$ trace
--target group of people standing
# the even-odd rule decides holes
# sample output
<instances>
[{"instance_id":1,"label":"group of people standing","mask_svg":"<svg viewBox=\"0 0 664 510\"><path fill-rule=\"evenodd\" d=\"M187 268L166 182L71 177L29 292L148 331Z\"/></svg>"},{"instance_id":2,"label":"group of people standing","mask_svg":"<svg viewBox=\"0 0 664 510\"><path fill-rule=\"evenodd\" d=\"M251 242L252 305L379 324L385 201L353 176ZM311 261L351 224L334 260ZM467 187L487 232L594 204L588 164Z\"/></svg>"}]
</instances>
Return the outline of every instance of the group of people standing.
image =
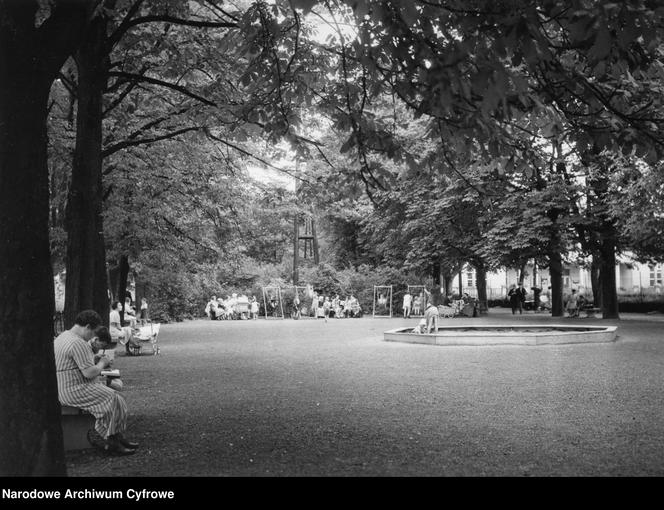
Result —
<instances>
[{"instance_id":1,"label":"group of people standing","mask_svg":"<svg viewBox=\"0 0 664 510\"><path fill-rule=\"evenodd\" d=\"M409 290L407 290L403 297L402 308L403 317L408 319L411 315L419 316L423 314L430 299L430 292L425 289L415 296L411 295Z\"/></svg>"},{"instance_id":2,"label":"group of people standing","mask_svg":"<svg viewBox=\"0 0 664 510\"><path fill-rule=\"evenodd\" d=\"M508 297L512 311L512 314L516 314L518 309L519 314L522 314L525 301L526 301L527 292L523 286L522 281L517 284L512 284L508 292Z\"/></svg>"},{"instance_id":3,"label":"group of people standing","mask_svg":"<svg viewBox=\"0 0 664 510\"><path fill-rule=\"evenodd\" d=\"M517 284L512 284L508 292L508 297L513 315L518 311L522 315L528 293L521 282ZM585 297L578 293L576 289L572 289L570 294L564 304L565 310L570 317L579 317L579 313L588 303ZM541 288L533 286L531 289L533 293L533 305L535 310L551 310L551 286L543 293Z\"/></svg>"}]
</instances>

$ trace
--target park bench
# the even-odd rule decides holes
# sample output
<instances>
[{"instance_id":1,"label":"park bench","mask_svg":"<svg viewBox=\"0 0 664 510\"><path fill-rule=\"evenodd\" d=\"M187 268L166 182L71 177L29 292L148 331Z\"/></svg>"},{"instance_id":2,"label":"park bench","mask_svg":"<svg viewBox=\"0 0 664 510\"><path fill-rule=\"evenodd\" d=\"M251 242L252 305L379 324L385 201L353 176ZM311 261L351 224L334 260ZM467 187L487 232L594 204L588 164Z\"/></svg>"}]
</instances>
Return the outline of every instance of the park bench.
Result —
<instances>
[{"instance_id":1,"label":"park bench","mask_svg":"<svg viewBox=\"0 0 664 510\"><path fill-rule=\"evenodd\" d=\"M61 424L63 432L64 450L69 451L85 449L91 447L86 435L90 429L94 428L95 420L93 415L81 409L65 405L61 405Z\"/></svg>"},{"instance_id":2,"label":"park bench","mask_svg":"<svg viewBox=\"0 0 664 510\"><path fill-rule=\"evenodd\" d=\"M586 318L593 318L602 311L601 310L600 308L596 308L593 303L590 303L583 306L580 311L584 312L586 314Z\"/></svg>"},{"instance_id":3,"label":"park bench","mask_svg":"<svg viewBox=\"0 0 664 510\"><path fill-rule=\"evenodd\" d=\"M95 419L91 413L82 409L71 406L61 404L61 424L63 432L63 439L65 451L79 450L89 448L91 445L88 438L88 432L92 429L94 429ZM111 381L120 377L119 370L103 370L101 380L105 382L107 386L111 386Z\"/></svg>"},{"instance_id":4,"label":"park bench","mask_svg":"<svg viewBox=\"0 0 664 510\"><path fill-rule=\"evenodd\" d=\"M457 313L457 310L453 307L451 306L439 305L438 308L439 317L444 318L450 318L454 317Z\"/></svg>"}]
</instances>

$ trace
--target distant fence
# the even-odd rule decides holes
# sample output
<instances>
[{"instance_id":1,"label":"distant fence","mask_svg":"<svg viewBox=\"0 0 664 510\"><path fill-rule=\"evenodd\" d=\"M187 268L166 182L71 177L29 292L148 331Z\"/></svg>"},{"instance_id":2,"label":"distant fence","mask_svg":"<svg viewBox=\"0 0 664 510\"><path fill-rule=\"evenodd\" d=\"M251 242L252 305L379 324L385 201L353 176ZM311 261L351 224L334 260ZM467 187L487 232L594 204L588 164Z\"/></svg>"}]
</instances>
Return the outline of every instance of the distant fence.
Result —
<instances>
[{"instance_id":1,"label":"distant fence","mask_svg":"<svg viewBox=\"0 0 664 510\"><path fill-rule=\"evenodd\" d=\"M504 287L495 287L491 288L487 287L487 300L497 300L505 298L507 294L507 289ZM462 289L462 292L467 293L470 297L477 298L478 296L478 291L476 287L466 287ZM458 289L454 289L453 291L458 293Z\"/></svg>"}]
</instances>

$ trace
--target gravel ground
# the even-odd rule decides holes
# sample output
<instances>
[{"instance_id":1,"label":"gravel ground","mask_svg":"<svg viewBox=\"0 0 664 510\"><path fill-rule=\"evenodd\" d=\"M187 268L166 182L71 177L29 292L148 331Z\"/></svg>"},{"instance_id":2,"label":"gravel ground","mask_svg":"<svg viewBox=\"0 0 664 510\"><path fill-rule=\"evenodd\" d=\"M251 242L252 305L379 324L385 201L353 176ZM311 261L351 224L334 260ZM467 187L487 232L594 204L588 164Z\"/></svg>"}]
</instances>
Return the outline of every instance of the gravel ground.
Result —
<instances>
[{"instance_id":1,"label":"gravel ground","mask_svg":"<svg viewBox=\"0 0 664 510\"><path fill-rule=\"evenodd\" d=\"M595 319L561 319L530 313L515 317L501 309L492 309L488 316L475 319L446 319L454 324L565 323L619 325L617 342L606 344L523 346L432 346L382 341L383 330L417 324L417 319L270 320L246 321L199 321L162 325L160 336L161 356L116 357L115 366L121 370L130 412L128 436L142 444L135 456L113 457L91 450L67 454L69 476L660 476L664 475L664 317L625 315L620 322Z\"/></svg>"}]
</instances>

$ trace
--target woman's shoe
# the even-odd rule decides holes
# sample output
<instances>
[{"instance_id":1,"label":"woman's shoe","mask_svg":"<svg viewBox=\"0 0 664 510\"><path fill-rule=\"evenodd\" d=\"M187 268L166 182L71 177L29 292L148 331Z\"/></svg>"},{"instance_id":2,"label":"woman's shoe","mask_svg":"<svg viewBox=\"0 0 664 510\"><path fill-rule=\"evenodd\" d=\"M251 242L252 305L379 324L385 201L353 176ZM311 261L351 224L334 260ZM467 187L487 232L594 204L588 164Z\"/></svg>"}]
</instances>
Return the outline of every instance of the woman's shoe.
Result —
<instances>
[{"instance_id":1,"label":"woman's shoe","mask_svg":"<svg viewBox=\"0 0 664 510\"><path fill-rule=\"evenodd\" d=\"M87 438L89 443L96 448L102 450L106 450L108 446L106 440L94 429L90 429L87 433Z\"/></svg>"},{"instance_id":2,"label":"woman's shoe","mask_svg":"<svg viewBox=\"0 0 664 510\"><path fill-rule=\"evenodd\" d=\"M117 436L109 436L107 439L107 450L108 452L120 455L129 455L135 453L136 449L125 447Z\"/></svg>"},{"instance_id":3,"label":"woman's shoe","mask_svg":"<svg viewBox=\"0 0 664 510\"><path fill-rule=\"evenodd\" d=\"M119 442L124 446L127 448L134 449L134 450L138 448L139 447L139 443L133 442L128 440L121 434L117 434L116 437Z\"/></svg>"}]
</instances>

